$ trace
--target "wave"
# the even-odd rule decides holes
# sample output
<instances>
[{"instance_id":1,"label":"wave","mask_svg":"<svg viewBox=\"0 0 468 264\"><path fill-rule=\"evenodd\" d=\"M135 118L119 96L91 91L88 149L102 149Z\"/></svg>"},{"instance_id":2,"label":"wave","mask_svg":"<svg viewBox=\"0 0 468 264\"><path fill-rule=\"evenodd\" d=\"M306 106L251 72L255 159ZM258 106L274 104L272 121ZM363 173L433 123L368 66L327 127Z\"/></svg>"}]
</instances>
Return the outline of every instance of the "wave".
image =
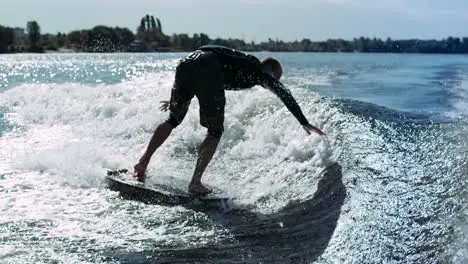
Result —
<instances>
[{"instance_id":1,"label":"wave","mask_svg":"<svg viewBox=\"0 0 468 264\"><path fill-rule=\"evenodd\" d=\"M452 92L454 94L452 102L454 107L457 111L459 113L460 113L465 116L468 116L468 75L465 74L464 77L458 86L455 87Z\"/></svg>"},{"instance_id":2,"label":"wave","mask_svg":"<svg viewBox=\"0 0 468 264\"><path fill-rule=\"evenodd\" d=\"M322 98L310 90L295 86L292 91L310 121L323 129L328 137L307 136L294 118L274 95L259 87L247 91L227 92L225 131L217 153L203 178L204 182L228 190L237 200L235 209L227 214L201 210L202 216L192 217L173 209L126 204L126 214L144 214L151 223L152 216L142 212L170 210L163 230L158 230L159 222L140 226L135 231L140 253L123 249L107 253L122 262L145 262L148 255L160 261L181 261L191 258L216 262L225 258L258 261L281 261L280 255L291 261L324 262L377 261L421 263L444 251L454 235L451 224L452 214L440 213L457 211L460 201L456 199L463 187L456 183L463 180L463 148L454 148L461 142L459 124L434 121L430 116L397 111L387 108L352 100ZM172 71L162 71L115 84L89 85L73 83L43 84L23 84L0 94L0 101L9 114L8 122L21 124L23 130L1 138L3 146L7 146L1 158L21 173L46 177L49 186L66 186L72 194L79 188L94 193L107 193L102 182L106 169L130 168L143 152L157 124L167 118L167 114L159 111L159 101L169 98L173 75ZM198 105L194 99L184 121L156 153L149 167L149 174L188 178L192 173L198 147L207 131L198 124ZM125 248L125 235L113 233L105 227L92 225L84 236L104 243L110 247ZM123 226L136 224L122 216L114 221ZM117 209L91 216L98 222L107 214L114 215ZM211 231L221 226L228 238ZM205 234L212 243L195 239L200 234ZM109 233L105 239L96 235L102 229ZM55 217L45 209L44 218ZM184 247L184 239L189 240L191 245ZM171 230L176 230L180 236L171 235ZM443 246L431 247L432 243ZM155 249L154 244L162 245Z\"/></svg>"},{"instance_id":3,"label":"wave","mask_svg":"<svg viewBox=\"0 0 468 264\"><path fill-rule=\"evenodd\" d=\"M207 247L185 248L159 248L155 250L132 253L123 252L112 256L121 263L146 263L150 262L165 263L257 263L261 262L280 263L311 263L317 260L323 253L327 247L337 225L343 204L346 198L346 189L342 181L341 165L335 163L325 169L318 182L317 189L311 198L303 201L290 200L281 210L272 214L261 214L245 209L235 209L225 213L214 210L210 211L202 208L197 209L208 215L217 225L221 225L233 234L232 241L221 245L211 245Z\"/></svg>"},{"instance_id":4,"label":"wave","mask_svg":"<svg viewBox=\"0 0 468 264\"><path fill-rule=\"evenodd\" d=\"M18 160L17 168L53 173L68 180L80 179L82 185L94 186L97 179L102 179L106 168L113 169L132 166L144 149L156 125L167 118L167 114L159 111L159 101L169 98L173 72L160 72L119 84L90 86L79 84L31 84L21 85L4 92L0 100L13 113L18 117L27 129L27 133L17 136L24 139L21 149L25 149L23 158ZM204 181L230 190L243 204L259 203L260 208L276 210L289 200L310 197L309 188L316 183L319 173L336 158L337 153L331 146L335 142L323 140L317 135L308 136L293 117L275 96L261 87L243 92L227 92L225 132L218 150L204 177ZM149 167L149 173L160 174L185 178L190 177L197 149L207 131L198 124L198 104L194 98L184 122L176 129L168 140L155 155ZM328 133L333 135L333 128L325 121L333 114L325 109L317 94L304 90L297 90L297 98L311 122L320 126Z\"/></svg>"}]
</instances>

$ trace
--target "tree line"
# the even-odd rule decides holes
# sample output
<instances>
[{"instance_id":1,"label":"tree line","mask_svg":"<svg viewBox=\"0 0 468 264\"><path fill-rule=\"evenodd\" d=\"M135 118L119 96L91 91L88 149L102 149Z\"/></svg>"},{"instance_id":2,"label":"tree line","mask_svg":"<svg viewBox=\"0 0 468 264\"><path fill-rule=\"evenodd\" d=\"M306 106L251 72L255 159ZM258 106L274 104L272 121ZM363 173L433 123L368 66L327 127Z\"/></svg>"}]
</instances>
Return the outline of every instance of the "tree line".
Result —
<instances>
[{"instance_id":1,"label":"tree line","mask_svg":"<svg viewBox=\"0 0 468 264\"><path fill-rule=\"evenodd\" d=\"M63 48L81 52L129 52L174 51L190 51L207 44L221 45L236 49L248 51L329 52L362 52L385 53L440 53L457 54L468 53L468 37L450 37L438 40L434 39L428 40L413 39L399 40L359 37L352 40L336 39L329 39L325 41L313 41L307 38L288 42L270 39L259 43L230 38L226 39L218 38L212 39L205 33L185 34L177 34L167 35L163 33L161 21L153 16L146 15L141 18L135 34L129 28L113 27L99 25L91 29L75 30L68 33L48 34L41 34L41 30L37 21L27 22L25 35L16 29L0 25L0 53L31 52L43 52L47 50L56 51Z\"/></svg>"}]
</instances>

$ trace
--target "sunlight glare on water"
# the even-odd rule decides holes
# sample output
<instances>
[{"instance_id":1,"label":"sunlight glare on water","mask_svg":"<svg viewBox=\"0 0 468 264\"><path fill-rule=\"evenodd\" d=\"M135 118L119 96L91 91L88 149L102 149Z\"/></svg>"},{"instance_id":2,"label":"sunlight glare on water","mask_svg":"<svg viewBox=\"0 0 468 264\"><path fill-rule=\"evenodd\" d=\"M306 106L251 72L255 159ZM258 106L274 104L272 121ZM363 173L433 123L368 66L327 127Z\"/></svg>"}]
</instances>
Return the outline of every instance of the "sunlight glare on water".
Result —
<instances>
[{"instance_id":1,"label":"sunlight glare on water","mask_svg":"<svg viewBox=\"0 0 468 264\"><path fill-rule=\"evenodd\" d=\"M256 263L282 261L297 263L463 263L466 258L465 240L466 224L466 128L463 65L454 57L460 68L429 71L416 68L418 60L430 65L439 61L405 57L413 72L411 78L405 75L408 69L382 54L371 59L357 56L281 54L277 57L295 62L286 66L285 81L311 123L323 129L327 136L307 135L294 118L274 95L259 86L247 91L228 91L223 136L217 151L203 178L203 182L226 190L235 199L232 211L224 213L179 206L152 205L125 199L107 188L104 179L107 169L132 168L144 150L156 126L167 118L167 113L159 111L159 101L169 99L177 60L183 54L26 55L0 57L0 89L0 211L0 253L1 263L144 263L149 261L184 262L196 260ZM199 124L198 103L195 98L184 121L154 155L149 167L150 181L157 181L157 176L172 176L188 180L193 171L199 145L207 132ZM407 90L419 95L409 104L393 95L415 82L423 83L429 88ZM369 61L378 61L374 73ZM426 101L442 102L432 107Z\"/></svg>"}]
</instances>

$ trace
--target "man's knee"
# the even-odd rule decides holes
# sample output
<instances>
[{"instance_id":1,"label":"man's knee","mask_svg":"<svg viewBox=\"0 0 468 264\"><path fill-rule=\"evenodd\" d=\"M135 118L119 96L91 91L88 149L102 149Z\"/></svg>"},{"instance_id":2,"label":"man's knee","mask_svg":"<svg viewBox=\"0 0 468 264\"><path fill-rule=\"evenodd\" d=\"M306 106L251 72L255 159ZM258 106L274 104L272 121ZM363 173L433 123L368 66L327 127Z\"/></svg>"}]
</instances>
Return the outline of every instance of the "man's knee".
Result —
<instances>
[{"instance_id":1,"label":"man's knee","mask_svg":"<svg viewBox=\"0 0 468 264\"><path fill-rule=\"evenodd\" d=\"M183 121L181 120L180 120L173 115L171 113L170 115L166 121L166 123L170 124L173 128L175 128Z\"/></svg>"},{"instance_id":2,"label":"man's knee","mask_svg":"<svg viewBox=\"0 0 468 264\"><path fill-rule=\"evenodd\" d=\"M223 128L219 128L213 129L214 128L209 128L208 131L208 135L214 137L218 139L220 139L224 131L224 129Z\"/></svg>"}]
</instances>

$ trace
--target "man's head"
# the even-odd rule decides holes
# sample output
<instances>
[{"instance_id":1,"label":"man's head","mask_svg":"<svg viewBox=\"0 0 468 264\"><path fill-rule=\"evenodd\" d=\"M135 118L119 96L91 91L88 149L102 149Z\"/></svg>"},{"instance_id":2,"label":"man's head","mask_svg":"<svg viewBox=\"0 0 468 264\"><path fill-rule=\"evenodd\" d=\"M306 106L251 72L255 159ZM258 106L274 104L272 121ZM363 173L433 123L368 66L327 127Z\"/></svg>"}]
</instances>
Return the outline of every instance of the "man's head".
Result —
<instances>
[{"instance_id":1,"label":"man's head","mask_svg":"<svg viewBox=\"0 0 468 264\"><path fill-rule=\"evenodd\" d=\"M264 71L269 74L274 78L279 81L282 75L282 69L281 65L276 59L269 57L267 58L265 58L261 63Z\"/></svg>"}]
</instances>

